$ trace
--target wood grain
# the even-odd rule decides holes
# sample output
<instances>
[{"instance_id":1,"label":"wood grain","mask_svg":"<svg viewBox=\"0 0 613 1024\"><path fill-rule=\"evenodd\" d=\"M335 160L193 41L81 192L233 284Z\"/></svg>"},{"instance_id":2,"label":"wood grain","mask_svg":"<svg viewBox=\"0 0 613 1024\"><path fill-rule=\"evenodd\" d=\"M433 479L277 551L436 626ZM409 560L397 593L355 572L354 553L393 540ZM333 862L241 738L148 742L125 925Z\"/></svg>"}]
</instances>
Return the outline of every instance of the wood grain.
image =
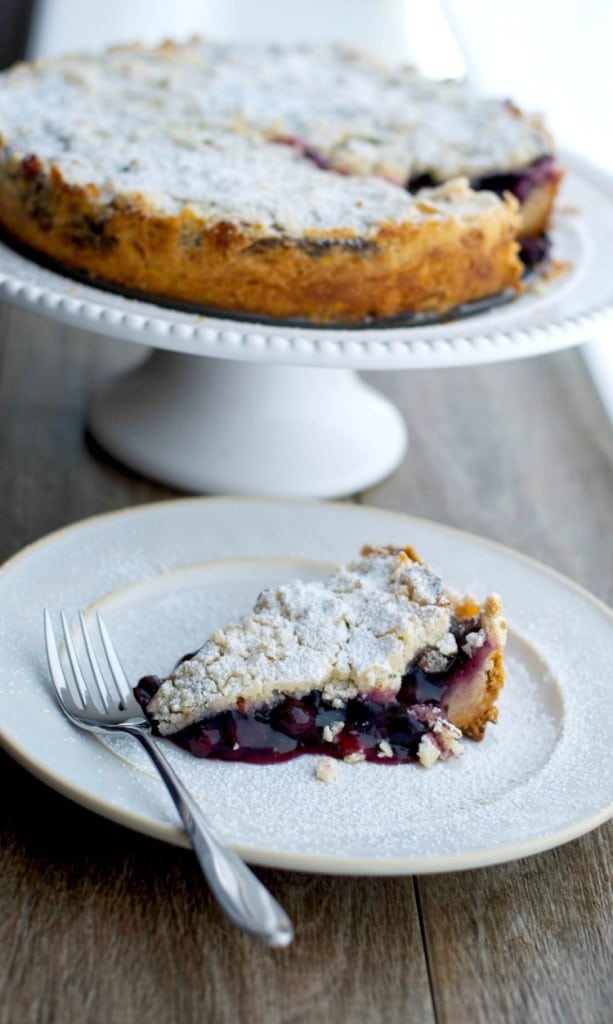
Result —
<instances>
[{"instance_id":1,"label":"wood grain","mask_svg":"<svg viewBox=\"0 0 613 1024\"><path fill-rule=\"evenodd\" d=\"M261 872L299 927L297 940L288 951L267 951L226 923L204 887L192 855L137 836L92 815L51 792L3 755L3 840L0 856L6 893L0 923L0 1007L0 1024L27 1021L131 1022L138 1018L180 1021L275 1022L366 1020L395 1021L398 1003L412 1006L426 1024L434 1019L412 879L334 879L277 872ZM83 335L21 313L9 315L0 364L0 487L1 515L0 558L51 530L88 514L175 495L122 470L86 445L82 424L88 395L97 380L123 367L135 357L131 347ZM379 937L390 946L387 954L376 953Z\"/></svg>"},{"instance_id":2,"label":"wood grain","mask_svg":"<svg viewBox=\"0 0 613 1024\"><path fill-rule=\"evenodd\" d=\"M3 840L0 856L3 885L3 907L0 922L1 1023L29 1021L131 1022L135 1020L237 1022L297 1024L302 1021L395 1020L398 1005L411 1005L426 1024L434 1020L411 879L339 879L260 870L259 874L299 925L296 941L289 950L270 951L228 924L207 892L192 854L135 835L76 806L45 787L0 754L3 776Z\"/></svg>"},{"instance_id":3,"label":"wood grain","mask_svg":"<svg viewBox=\"0 0 613 1024\"><path fill-rule=\"evenodd\" d=\"M579 1024L609 1024L613 1002L611 963L612 942L610 865L613 852L613 829L603 828L567 846L507 865L473 872L420 879L419 888L437 1019L446 1022L465 1020L483 1024L493 1021L546 1021Z\"/></svg>"},{"instance_id":4,"label":"wood grain","mask_svg":"<svg viewBox=\"0 0 613 1024\"><path fill-rule=\"evenodd\" d=\"M502 542L547 563L581 583L609 603L613 598L613 434L577 350L497 366L384 376L373 381L402 407L411 430L412 446L404 466L392 478L363 495L366 501L443 521ZM417 881L436 1017L440 1024L508 1022L609 1022L613 1014L613 910L611 875L613 828L609 825L560 849L501 867L421 878Z\"/></svg>"},{"instance_id":5,"label":"wood grain","mask_svg":"<svg viewBox=\"0 0 613 1024\"><path fill-rule=\"evenodd\" d=\"M261 870L261 875L297 922L297 940L287 951L268 951L224 921L202 883L192 855L135 834L81 809L33 778L6 755L0 753L1 787L0 1024L161 1021L267 1024L418 1023L608 1022L611 1004L611 826L543 855L484 870L414 879L331 878ZM470 369L378 374L370 378L400 406L410 426L412 446L398 473L356 499L432 518L505 542L547 562L610 601L613 593L610 547L613 500L613 445L610 431L577 351L510 364ZM176 493L126 472L88 445L83 428L87 397L96 382L138 356L134 347L86 335L19 312L4 317L0 306L0 557L4 558L50 530L91 514L172 496Z\"/></svg>"},{"instance_id":6,"label":"wood grain","mask_svg":"<svg viewBox=\"0 0 613 1024\"><path fill-rule=\"evenodd\" d=\"M363 501L435 519L504 543L556 568L610 602L613 598L613 574L611 563L611 532L613 501L613 432L591 383L578 350L483 367L371 375L368 380L396 402L409 425L411 445L403 467L388 480L364 493Z\"/></svg>"}]
</instances>

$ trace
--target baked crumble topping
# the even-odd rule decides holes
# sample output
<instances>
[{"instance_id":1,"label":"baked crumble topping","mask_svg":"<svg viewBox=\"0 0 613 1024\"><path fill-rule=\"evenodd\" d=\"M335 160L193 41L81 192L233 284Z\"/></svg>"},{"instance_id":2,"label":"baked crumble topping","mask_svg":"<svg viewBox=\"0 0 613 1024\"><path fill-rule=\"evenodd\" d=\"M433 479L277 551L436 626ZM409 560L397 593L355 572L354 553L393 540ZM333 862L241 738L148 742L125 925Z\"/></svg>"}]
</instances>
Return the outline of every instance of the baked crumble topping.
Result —
<instances>
[{"instance_id":1,"label":"baked crumble topping","mask_svg":"<svg viewBox=\"0 0 613 1024\"><path fill-rule=\"evenodd\" d=\"M440 317L495 296L504 299L521 290L524 267L547 259L546 230L560 179L548 134L541 125L505 101L480 98L465 83L430 81L411 68L394 66L347 47L247 45L194 41L151 49L135 46L19 65L0 75L0 226L32 255L53 261L52 266L137 297L179 303L213 315L226 313L318 324L358 325Z\"/></svg>"},{"instance_id":2,"label":"baked crumble topping","mask_svg":"<svg viewBox=\"0 0 613 1024\"><path fill-rule=\"evenodd\" d=\"M321 781L332 781L333 774L325 758L333 757L351 764L367 761L383 764L417 762L426 767L462 754L461 736L482 740L486 724L497 720L496 697L504 682L503 653L507 633L498 596L492 594L480 605L471 597L457 597L417 555L412 548L363 547L360 559L337 569L324 582L294 582L262 592L249 616L214 633L198 652L185 656L167 679L145 675L134 691L154 729L199 756L273 764L304 753L326 755L314 772Z\"/></svg>"},{"instance_id":3,"label":"baked crumble topping","mask_svg":"<svg viewBox=\"0 0 613 1024\"><path fill-rule=\"evenodd\" d=\"M294 582L262 592L252 612L241 621L215 633L191 659L183 662L158 690L148 707L162 735L169 735L205 714L218 712L240 701L247 705L276 700L282 695L302 696L317 688L330 703L368 695L383 702L398 694L407 665L425 648L429 657L444 656L458 647L450 630L452 609L440 579L432 570L401 552L366 556L332 574L326 582ZM327 726L332 739L342 722Z\"/></svg>"},{"instance_id":4,"label":"baked crumble topping","mask_svg":"<svg viewBox=\"0 0 613 1024\"><path fill-rule=\"evenodd\" d=\"M341 230L369 236L384 222L420 221L452 212L459 217L474 217L497 201L491 192L474 193L464 180L537 162L552 149L547 132L504 101L481 98L464 82L427 80L411 67L394 67L364 53L341 47L262 46L195 41L182 45L167 44L155 50L133 47L22 65L0 76L0 141L4 136L4 160L15 164L34 153L45 171L53 163L68 183L84 187L96 182L101 199L133 195L150 211L173 215L187 209L211 223L226 220L294 238L308 231ZM405 190L409 182L425 176L432 185L460 177L462 183L415 199Z\"/></svg>"},{"instance_id":5,"label":"baked crumble topping","mask_svg":"<svg viewBox=\"0 0 613 1024\"><path fill-rule=\"evenodd\" d=\"M320 781L324 783L329 784L336 780L338 773L338 762L334 759L328 756L324 756L319 759L315 768L315 777Z\"/></svg>"}]
</instances>

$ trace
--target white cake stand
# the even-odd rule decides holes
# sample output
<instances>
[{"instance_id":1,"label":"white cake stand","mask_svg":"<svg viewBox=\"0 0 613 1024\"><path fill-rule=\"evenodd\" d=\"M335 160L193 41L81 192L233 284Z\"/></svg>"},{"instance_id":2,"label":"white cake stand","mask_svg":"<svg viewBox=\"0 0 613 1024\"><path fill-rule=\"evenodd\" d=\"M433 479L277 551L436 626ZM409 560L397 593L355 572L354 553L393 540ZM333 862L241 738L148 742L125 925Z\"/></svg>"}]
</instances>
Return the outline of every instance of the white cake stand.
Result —
<instances>
[{"instance_id":1,"label":"white cake stand","mask_svg":"<svg viewBox=\"0 0 613 1024\"><path fill-rule=\"evenodd\" d=\"M570 156L563 161L569 169L562 191L554 232L554 256L571 267L550 282L540 282L506 304L441 325L342 329L289 326L203 316L132 299L74 281L30 261L7 246L0 245L0 295L16 305L88 330L124 339L153 349L136 367L100 388L90 402L89 430L104 449L125 464L154 479L186 491L304 497L334 497L365 489L394 470L406 452L407 429L395 406L360 379L355 370L384 370L463 366L545 353L596 338L613 319L613 178Z\"/></svg>"}]
</instances>

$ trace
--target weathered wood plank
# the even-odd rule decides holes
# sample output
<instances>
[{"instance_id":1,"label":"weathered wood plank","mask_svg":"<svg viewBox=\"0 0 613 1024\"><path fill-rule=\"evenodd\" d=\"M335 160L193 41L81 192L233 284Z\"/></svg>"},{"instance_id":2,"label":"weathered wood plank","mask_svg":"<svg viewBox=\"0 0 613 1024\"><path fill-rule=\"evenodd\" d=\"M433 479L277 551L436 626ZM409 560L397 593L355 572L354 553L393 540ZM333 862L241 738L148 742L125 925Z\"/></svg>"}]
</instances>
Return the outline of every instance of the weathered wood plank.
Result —
<instances>
[{"instance_id":1,"label":"weathered wood plank","mask_svg":"<svg viewBox=\"0 0 613 1024\"><path fill-rule=\"evenodd\" d=\"M613 852L613 829L606 826L573 843L541 855L499 867L472 872L420 879L419 888L437 1019L442 1024L464 1021L485 1024L541 1021L580 1024L609 1024L613 1007L611 863Z\"/></svg>"},{"instance_id":2,"label":"weathered wood plank","mask_svg":"<svg viewBox=\"0 0 613 1024\"><path fill-rule=\"evenodd\" d=\"M392 478L368 492L363 500L442 521L500 541L552 565L607 601L613 599L613 433L595 394L577 350L546 357L491 367L389 375L373 381L401 406L412 429L412 448L404 465ZM613 909L611 863L613 828L610 824L584 838L559 849L523 861L483 870L417 880L437 1018L440 1024L523 1024L527 1021L603 1023L611 1019L613 1003Z\"/></svg>"},{"instance_id":3,"label":"weathered wood plank","mask_svg":"<svg viewBox=\"0 0 613 1024\"><path fill-rule=\"evenodd\" d=\"M338 879L261 870L261 875L298 924L297 940L289 950L269 951L227 923L206 890L192 854L137 835L97 817L58 796L0 754L3 776L3 838L0 855L3 889L0 942L0 1022L45 1021L131 1022L135 1019L298 1024L303 1021L397 1021L399 1007L410 1006L423 1022L433 1021L411 879Z\"/></svg>"},{"instance_id":4,"label":"weathered wood plank","mask_svg":"<svg viewBox=\"0 0 613 1024\"><path fill-rule=\"evenodd\" d=\"M340 879L267 871L262 875L297 923L297 942L287 951L268 951L226 923L206 890L191 854L136 835L80 809L29 776L5 755L0 754L2 774L0 868L4 886L0 922L0 1024L87 1020L89 1024L131 1022L138 1019L286 1024L405 1021L409 1012L427 1024L435 1021L412 879ZM175 495L128 473L87 449L81 428L87 396L94 382L134 357L132 347L83 335L30 316L15 313L0 375L0 558L54 528L92 513Z\"/></svg>"},{"instance_id":5,"label":"weathered wood plank","mask_svg":"<svg viewBox=\"0 0 613 1024\"><path fill-rule=\"evenodd\" d=\"M578 349L552 355L481 367L368 375L371 383L398 404L409 426L411 445L403 466L390 479L364 493L361 500L444 522L499 541L551 565L610 602L613 598L611 558L603 564L603 554L611 554L611 528L613 501L613 431L592 386Z\"/></svg>"},{"instance_id":6,"label":"weathered wood plank","mask_svg":"<svg viewBox=\"0 0 613 1024\"><path fill-rule=\"evenodd\" d=\"M129 505L176 496L175 492L146 481L119 468L104 456L89 450L84 429L85 414L88 398L96 382L126 366L138 356L137 348L68 329L45 319L14 310L10 315L10 339L6 346L0 380L0 492L3 496L2 529L0 539L0 557L4 558L30 541L58 527L87 516Z\"/></svg>"},{"instance_id":7,"label":"weathered wood plank","mask_svg":"<svg viewBox=\"0 0 613 1024\"><path fill-rule=\"evenodd\" d=\"M333 879L270 871L261 873L298 923L297 943L287 951L266 951L226 924L203 886L191 855L130 833L69 803L1 755L3 780L0 864L4 886L0 919L0 1024L29 1021L168 1019L185 1021L374 1022L434 1021L445 1022L604 1021L611 996L611 827L557 850L510 865L456 875L411 879ZM412 450L398 474L361 497L373 503L437 519L502 541L546 561L609 599L613 585L603 548L609 547L613 488L611 436L577 352L519 363L463 370L376 375L373 382L396 400L412 427ZM24 314L15 314L0 366L0 558L56 527L88 514L171 496L175 493L125 472L85 446L82 425L87 396L95 381L134 358L133 347L83 335ZM418 891L428 962L423 948L414 891Z\"/></svg>"}]
</instances>

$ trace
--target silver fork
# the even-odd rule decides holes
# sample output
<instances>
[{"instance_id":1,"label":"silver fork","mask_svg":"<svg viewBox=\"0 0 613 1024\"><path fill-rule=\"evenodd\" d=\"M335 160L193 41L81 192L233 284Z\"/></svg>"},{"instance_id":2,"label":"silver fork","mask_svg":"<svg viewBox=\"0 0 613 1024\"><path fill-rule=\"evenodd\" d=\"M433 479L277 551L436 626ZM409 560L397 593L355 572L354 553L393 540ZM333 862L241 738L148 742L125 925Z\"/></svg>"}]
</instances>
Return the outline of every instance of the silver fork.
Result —
<instances>
[{"instance_id":1,"label":"silver fork","mask_svg":"<svg viewBox=\"0 0 613 1024\"><path fill-rule=\"evenodd\" d=\"M83 614L79 616L83 641L91 673L85 673L81 667L65 613L60 614L65 647L72 674L64 671L49 612L44 610L45 644L50 673L60 707L70 721L80 728L96 732L124 732L139 740L153 761L176 806L208 883L223 910L236 924L260 938L270 947L284 947L293 940L293 927L285 912L248 867L231 849L222 844L202 812L152 736L151 726L143 717L103 620L97 616L101 640L110 671L112 686L107 683L89 635Z\"/></svg>"}]
</instances>

